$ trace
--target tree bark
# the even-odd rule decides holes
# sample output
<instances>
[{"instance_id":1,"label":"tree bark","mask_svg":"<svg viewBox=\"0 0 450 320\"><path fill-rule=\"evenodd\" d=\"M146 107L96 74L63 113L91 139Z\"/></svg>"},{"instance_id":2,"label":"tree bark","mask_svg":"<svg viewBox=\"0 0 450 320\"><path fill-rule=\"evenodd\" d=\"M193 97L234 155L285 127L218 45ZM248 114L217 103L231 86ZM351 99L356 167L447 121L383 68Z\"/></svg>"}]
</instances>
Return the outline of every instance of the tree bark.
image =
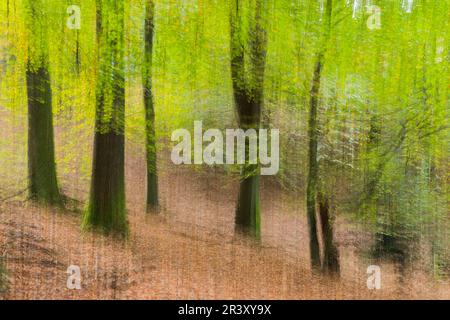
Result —
<instances>
[{"instance_id":1,"label":"tree bark","mask_svg":"<svg viewBox=\"0 0 450 320\"><path fill-rule=\"evenodd\" d=\"M321 225L321 229L323 237L323 244L324 248L323 252L322 271L328 274L339 274L340 269L339 258L339 254L337 248L334 243L333 234L333 223L332 218L330 214L330 207L328 198L323 194L319 192L318 198L320 221Z\"/></svg>"},{"instance_id":2,"label":"tree bark","mask_svg":"<svg viewBox=\"0 0 450 320\"><path fill-rule=\"evenodd\" d=\"M156 143L155 124L155 117L152 84L152 66L153 48L154 26L154 5L153 0L148 0L146 6L145 29L145 47L143 73L143 90L146 121L146 150L147 172L147 211L151 212L155 212L158 207L158 188L157 165Z\"/></svg>"},{"instance_id":3,"label":"tree bark","mask_svg":"<svg viewBox=\"0 0 450 320\"><path fill-rule=\"evenodd\" d=\"M26 76L28 103L28 162L29 192L30 198L35 200L54 205L62 205L62 200L58 187L55 160L52 105L52 93L49 73L46 66L42 65L36 69L28 63L26 72Z\"/></svg>"},{"instance_id":4,"label":"tree bark","mask_svg":"<svg viewBox=\"0 0 450 320\"><path fill-rule=\"evenodd\" d=\"M125 194L125 181L124 172L125 168L124 153L125 149L124 130L125 96L124 63L124 5L123 0L99 0L97 8L97 25L99 48L99 75L97 80L96 107L96 128L94 140L91 188L89 205L83 223L84 227L97 229L106 233L127 234L128 226L126 215ZM111 21L106 25L102 25L102 17L103 13Z\"/></svg>"},{"instance_id":5,"label":"tree bark","mask_svg":"<svg viewBox=\"0 0 450 320\"><path fill-rule=\"evenodd\" d=\"M55 159L54 136L52 106L52 97L51 80L48 68L48 49L46 35L46 28L43 15L39 10L39 3L35 1L28 1L29 16L27 20L29 36L28 59L26 67L26 78L28 105L28 185L30 198L43 203L55 205L62 205L62 198L58 186Z\"/></svg>"},{"instance_id":6,"label":"tree bark","mask_svg":"<svg viewBox=\"0 0 450 320\"><path fill-rule=\"evenodd\" d=\"M249 30L249 66L250 76L245 78L245 46L240 37L243 25L239 1L235 0L232 6L230 17L231 53L231 68L234 99L237 111L239 126L243 130L259 128L263 101L263 88L267 42L266 32L262 25L262 0L256 0L254 21ZM249 142L246 140L246 162L241 171L240 186L235 218L235 230L237 234L242 234L259 241L261 228L259 185L259 165L249 163Z\"/></svg>"},{"instance_id":7,"label":"tree bark","mask_svg":"<svg viewBox=\"0 0 450 320\"><path fill-rule=\"evenodd\" d=\"M311 265L314 271L320 269L325 272L339 273L339 257L337 248L334 244L333 239L333 232L332 221L329 214L329 202L322 185L319 173L318 148L319 133L318 112L322 72L324 61L324 57L329 41L331 29L332 7L332 0L327 0L325 16L321 39L319 45L319 50L315 66L310 95L309 130L308 128L309 147L308 154L309 168L307 182L307 215L309 230ZM321 232L323 243L323 260L321 258L318 232ZM316 207L319 206L320 221L321 225L319 231L317 228L317 218Z\"/></svg>"},{"instance_id":8,"label":"tree bark","mask_svg":"<svg viewBox=\"0 0 450 320\"><path fill-rule=\"evenodd\" d=\"M315 69L311 91L308 134L309 142L309 149L308 153L309 159L307 185L307 217L309 229L309 244L312 269L317 269L321 267L320 250L318 239L316 215L316 201L318 177L318 162L317 158L318 140L317 108L318 106L318 96L320 88L321 67L322 69L321 57L319 56Z\"/></svg>"}]
</instances>

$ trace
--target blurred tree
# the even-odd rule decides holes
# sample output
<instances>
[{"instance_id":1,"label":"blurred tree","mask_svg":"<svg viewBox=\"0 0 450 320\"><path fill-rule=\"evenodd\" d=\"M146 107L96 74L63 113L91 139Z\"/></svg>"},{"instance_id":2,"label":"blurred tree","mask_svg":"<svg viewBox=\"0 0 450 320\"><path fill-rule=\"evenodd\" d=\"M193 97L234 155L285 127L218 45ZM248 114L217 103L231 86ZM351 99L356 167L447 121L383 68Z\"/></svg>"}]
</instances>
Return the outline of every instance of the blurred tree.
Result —
<instances>
[{"instance_id":1,"label":"blurred tree","mask_svg":"<svg viewBox=\"0 0 450 320\"><path fill-rule=\"evenodd\" d=\"M152 80L153 80L152 73L153 46L154 30L154 15L155 5L153 0L147 0L146 4L145 19L145 28L144 33L145 47L143 67L143 87L146 127L146 148L147 170L147 211L151 211L155 212L158 206L158 188L157 165L155 122L154 101L153 97Z\"/></svg>"},{"instance_id":2,"label":"blurred tree","mask_svg":"<svg viewBox=\"0 0 450 320\"><path fill-rule=\"evenodd\" d=\"M234 100L238 116L239 128L246 129L259 129L263 100L264 74L265 70L267 39L266 31L263 26L264 0L246 1L233 0L231 5L230 20L231 52L231 70ZM246 139L246 160L241 172L240 187L235 219L236 227L236 232L246 234L256 239L260 239L260 223L259 166L249 163L249 139ZM248 23L248 35L244 35L247 13L251 17Z\"/></svg>"},{"instance_id":3,"label":"blurred tree","mask_svg":"<svg viewBox=\"0 0 450 320\"><path fill-rule=\"evenodd\" d=\"M334 244L333 239L333 226L330 214L329 199L324 187L321 185L324 181L320 181L319 172L318 149L319 130L318 123L318 113L322 72L324 65L324 58L330 37L332 21L333 0L327 0L326 3L322 29L319 41L319 45L310 94L310 107L308 137L309 137L309 167L307 183L307 214L309 229L311 263L313 268L317 269L321 267L324 272L339 273L339 261L337 248ZM321 262L318 238L316 207L319 207L320 222L323 242L323 261Z\"/></svg>"},{"instance_id":4,"label":"blurred tree","mask_svg":"<svg viewBox=\"0 0 450 320\"><path fill-rule=\"evenodd\" d=\"M114 232L125 236L128 229L125 204L124 157L125 146L124 139L125 86L124 67L124 0L97 0L97 9L98 63L98 75L96 91L96 126L95 130L91 190L88 208L84 217L84 226L99 229L107 233Z\"/></svg>"},{"instance_id":5,"label":"blurred tree","mask_svg":"<svg viewBox=\"0 0 450 320\"><path fill-rule=\"evenodd\" d=\"M35 200L49 204L58 205L62 205L62 200L58 186L57 179L55 158L53 124L52 101L52 92L49 68L49 54L48 50L46 17L44 16L43 7L41 1L30 0L26 2L27 15L26 20L28 39L28 53L26 65L26 79L28 102L28 169L29 191L30 197Z\"/></svg>"}]
</instances>

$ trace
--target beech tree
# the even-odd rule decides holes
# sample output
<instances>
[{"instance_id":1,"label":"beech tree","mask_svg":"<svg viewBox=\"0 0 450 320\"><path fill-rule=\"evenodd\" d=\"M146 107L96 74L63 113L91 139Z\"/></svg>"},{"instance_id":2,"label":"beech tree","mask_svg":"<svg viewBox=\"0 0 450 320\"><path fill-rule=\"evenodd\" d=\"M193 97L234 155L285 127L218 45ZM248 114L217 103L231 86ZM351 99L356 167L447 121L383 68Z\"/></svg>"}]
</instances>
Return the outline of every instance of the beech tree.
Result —
<instances>
[{"instance_id":1,"label":"beech tree","mask_svg":"<svg viewBox=\"0 0 450 320\"><path fill-rule=\"evenodd\" d=\"M27 11L26 26L28 38L26 69L26 80L28 103L28 176L29 192L30 198L44 203L56 205L62 205L62 200L58 186L55 159L54 135L52 105L52 94L51 79L49 69L48 33L46 25L46 18L43 11L41 0L30 0L25 3L25 7Z\"/></svg>"},{"instance_id":2,"label":"beech tree","mask_svg":"<svg viewBox=\"0 0 450 320\"><path fill-rule=\"evenodd\" d=\"M257 130L260 126L261 113L263 104L264 77L267 45L267 37L263 19L265 13L264 0L246 1L233 0L231 7L230 17L231 55L231 69L234 101L237 112L239 127L244 130L251 129ZM256 239L260 239L261 219L260 213L259 178L259 165L249 163L249 140L246 138L246 161L241 171L240 186L235 218L236 232L252 236ZM245 27L245 20L250 12L251 17L247 31ZM244 36L244 32L248 32L248 36Z\"/></svg>"},{"instance_id":3,"label":"beech tree","mask_svg":"<svg viewBox=\"0 0 450 320\"><path fill-rule=\"evenodd\" d=\"M143 90L145 111L146 147L147 173L147 211L155 211L158 206L158 187L157 164L155 122L155 117L153 93L152 82L152 65L153 53L154 23L155 5L153 0L147 0L146 4L145 15L144 35L145 45L143 68Z\"/></svg>"},{"instance_id":4,"label":"beech tree","mask_svg":"<svg viewBox=\"0 0 450 320\"><path fill-rule=\"evenodd\" d=\"M124 0L97 0L97 7L98 67L98 76L96 90L96 117L91 186L89 205L84 217L84 226L101 230L107 233L113 232L124 235L127 233L128 226L126 217L124 163L125 140L124 135L125 92L124 63Z\"/></svg>"},{"instance_id":5,"label":"beech tree","mask_svg":"<svg viewBox=\"0 0 450 320\"><path fill-rule=\"evenodd\" d=\"M318 111L320 100L320 95L322 72L324 65L324 59L330 37L332 21L333 4L333 0L326 0L325 10L319 42L310 94L309 126L308 131L309 146L308 157L308 172L306 198L306 205L309 230L311 263L313 268L321 268L326 272L339 272L339 267L338 252L333 240L333 228L332 219L330 213L329 199L319 175L318 146L319 133L318 116ZM321 261L318 238L318 232L322 232L323 246L323 261ZM320 225L320 229L317 231L317 217L316 208L319 207Z\"/></svg>"}]
</instances>

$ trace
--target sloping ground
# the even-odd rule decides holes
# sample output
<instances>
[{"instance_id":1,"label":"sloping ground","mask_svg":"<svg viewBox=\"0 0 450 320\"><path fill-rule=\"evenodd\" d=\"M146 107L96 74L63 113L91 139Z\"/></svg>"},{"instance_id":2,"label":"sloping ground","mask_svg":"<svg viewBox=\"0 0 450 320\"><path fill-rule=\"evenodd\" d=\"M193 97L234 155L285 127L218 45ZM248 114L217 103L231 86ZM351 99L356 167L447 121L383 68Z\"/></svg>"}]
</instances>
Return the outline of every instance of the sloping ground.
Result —
<instances>
[{"instance_id":1,"label":"sloping ground","mask_svg":"<svg viewBox=\"0 0 450 320\"><path fill-rule=\"evenodd\" d=\"M194 173L187 168L167 166L161 169L160 179L163 210L158 218L144 213L144 163L141 157L127 156L127 188L129 217L131 234L127 242L91 233L82 233L80 229L80 215L69 211L61 212L37 206L29 202L10 201L0 203L0 252L5 258L10 288L2 297L6 299L219 299L311 299L329 298L333 299L402 298L449 298L450 294L449 284L435 282L423 273L412 270L400 280L391 264L382 264L382 290L368 290L366 284L366 269L370 262L357 259L357 248L364 237L355 236L344 221L338 221L338 238L342 263L342 279L336 280L312 275L309 266L307 245L306 222L299 200L282 193L273 192L268 184L263 185L263 245L259 247L233 238L233 213L236 185L232 180L211 172L206 174ZM79 265L82 275L81 290L67 290L67 268L71 265ZM77 189L64 188L66 193L81 199L85 197L77 183ZM127 154L137 154L130 145Z\"/></svg>"},{"instance_id":2,"label":"sloping ground","mask_svg":"<svg viewBox=\"0 0 450 320\"><path fill-rule=\"evenodd\" d=\"M123 298L155 299L168 298L243 298L320 297L323 291L330 293L318 279L313 280L309 273L273 250L254 248L250 245L235 243L221 243L214 240L207 241L184 235L172 229L158 218L132 217L132 238L125 244L117 240L88 233L83 235L79 230L79 217L63 212L54 212L42 208L14 203L2 208L1 234L2 238L2 251L6 258L10 287L5 299L28 299L85 298L90 299ZM69 265L79 265L82 271L82 290L67 290L66 285L67 277L66 270ZM332 292L342 296L338 285ZM310 287L314 282L319 285Z\"/></svg>"}]
</instances>

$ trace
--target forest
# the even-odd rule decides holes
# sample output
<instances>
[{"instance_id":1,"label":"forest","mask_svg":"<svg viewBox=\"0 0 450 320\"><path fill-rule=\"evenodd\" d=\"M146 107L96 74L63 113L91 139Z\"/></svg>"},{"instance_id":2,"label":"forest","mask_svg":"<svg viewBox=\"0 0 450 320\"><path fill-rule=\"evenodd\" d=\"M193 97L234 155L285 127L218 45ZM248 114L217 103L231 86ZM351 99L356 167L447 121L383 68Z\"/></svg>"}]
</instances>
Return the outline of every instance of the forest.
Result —
<instances>
[{"instance_id":1,"label":"forest","mask_svg":"<svg viewBox=\"0 0 450 320\"><path fill-rule=\"evenodd\" d=\"M0 0L0 299L450 299L450 209L449 171L450 0Z\"/></svg>"}]
</instances>

